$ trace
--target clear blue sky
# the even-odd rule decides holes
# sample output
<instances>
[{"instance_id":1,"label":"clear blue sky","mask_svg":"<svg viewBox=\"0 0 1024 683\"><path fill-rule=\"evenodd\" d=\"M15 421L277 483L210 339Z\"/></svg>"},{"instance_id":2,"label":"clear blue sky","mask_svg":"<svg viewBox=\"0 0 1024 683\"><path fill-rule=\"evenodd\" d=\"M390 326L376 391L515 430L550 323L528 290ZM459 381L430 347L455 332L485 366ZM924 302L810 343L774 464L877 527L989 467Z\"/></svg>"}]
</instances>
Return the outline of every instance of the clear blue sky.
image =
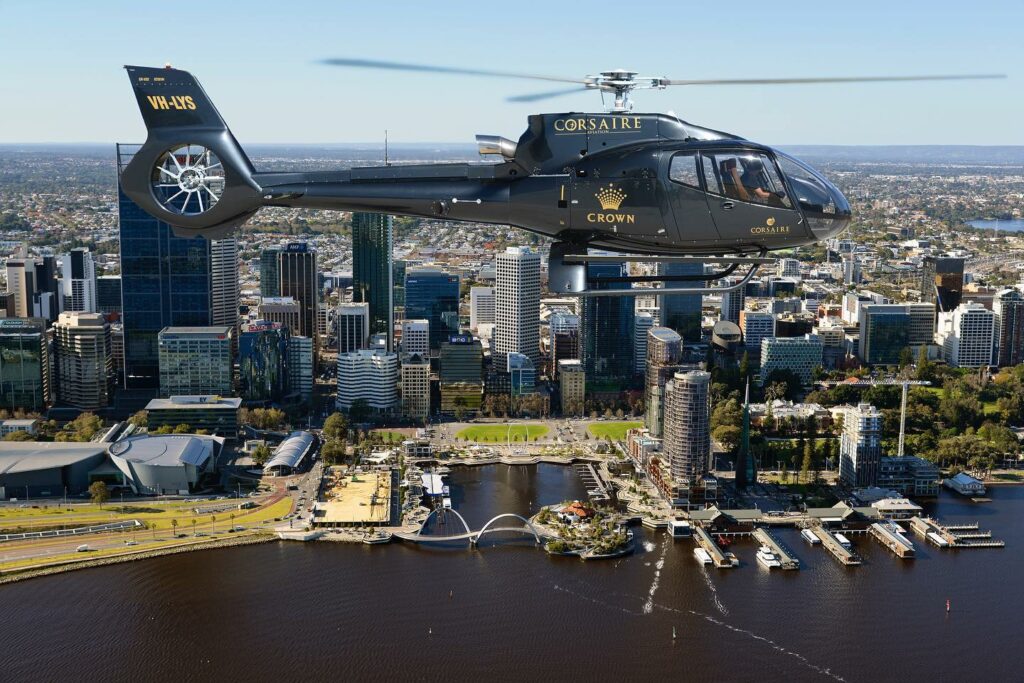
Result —
<instances>
[{"instance_id":1,"label":"clear blue sky","mask_svg":"<svg viewBox=\"0 0 1024 683\"><path fill-rule=\"evenodd\" d=\"M504 96L551 89L549 84L455 76L347 70L314 63L327 56L382 59L578 76L617 66L675 78L713 78L1006 72L1008 81L755 87L689 87L637 94L638 111L673 111L682 118L772 144L1024 144L1024 2L913 0L710 2L604 2L600 0L489 2L290 1L199 2L0 0L0 142L86 142L143 141L145 134L122 64L161 65L167 62L196 74L241 142L376 142L388 127L395 142L472 141L474 133L493 133L517 138L528 114L540 111L601 111L597 93L583 93L543 103L506 104Z\"/></svg>"}]
</instances>

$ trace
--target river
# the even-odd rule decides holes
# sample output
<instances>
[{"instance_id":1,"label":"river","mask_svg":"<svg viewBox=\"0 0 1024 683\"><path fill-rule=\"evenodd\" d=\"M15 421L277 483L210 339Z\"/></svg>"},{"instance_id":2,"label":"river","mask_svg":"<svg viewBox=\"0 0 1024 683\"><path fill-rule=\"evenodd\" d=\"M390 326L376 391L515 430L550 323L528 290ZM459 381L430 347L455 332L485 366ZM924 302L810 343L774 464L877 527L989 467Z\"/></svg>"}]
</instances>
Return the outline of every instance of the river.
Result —
<instances>
[{"instance_id":1,"label":"river","mask_svg":"<svg viewBox=\"0 0 1024 683\"><path fill-rule=\"evenodd\" d=\"M977 220L967 221L972 227L984 229L996 229L1001 232L1024 232L1024 219L997 220L995 219L979 219Z\"/></svg>"},{"instance_id":2,"label":"river","mask_svg":"<svg viewBox=\"0 0 1024 683\"><path fill-rule=\"evenodd\" d=\"M794 530L777 532L802 561L801 571L770 573L756 564L752 540L735 544L742 566L728 571L705 570L694 562L691 543L638 529L640 552L620 560L591 562L546 556L528 539L483 540L479 549L282 542L192 553L73 572L0 587L0 679L11 680L294 680L599 680L673 677L756 681L847 680L1017 679L1020 675L1019 626L1024 604L1019 578L1024 575L1024 487L999 487L991 491L992 503L974 504L944 493L931 511L946 521L977 521L1008 543L1004 550L939 551L914 537L918 558L902 562L865 535L853 539L866 564L844 569L822 548L805 545ZM498 513L535 511L539 505L582 495L583 487L570 467L543 466L456 468L450 477L454 504L475 529Z\"/></svg>"}]
</instances>

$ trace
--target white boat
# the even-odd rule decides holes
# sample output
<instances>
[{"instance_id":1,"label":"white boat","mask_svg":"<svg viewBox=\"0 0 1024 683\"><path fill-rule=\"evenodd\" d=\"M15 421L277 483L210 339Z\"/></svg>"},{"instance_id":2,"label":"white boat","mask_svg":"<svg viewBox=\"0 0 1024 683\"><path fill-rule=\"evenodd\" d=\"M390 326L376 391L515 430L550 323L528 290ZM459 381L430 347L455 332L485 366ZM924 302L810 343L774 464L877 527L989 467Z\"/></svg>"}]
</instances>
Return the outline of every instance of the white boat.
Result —
<instances>
[{"instance_id":1,"label":"white boat","mask_svg":"<svg viewBox=\"0 0 1024 683\"><path fill-rule=\"evenodd\" d=\"M708 552L704 549L700 547L695 547L693 553L696 559L702 564L706 565L711 564L713 560Z\"/></svg>"},{"instance_id":2,"label":"white boat","mask_svg":"<svg viewBox=\"0 0 1024 683\"><path fill-rule=\"evenodd\" d=\"M756 554L756 560L763 566L768 569L781 567L781 562L778 556L774 553L770 547L766 545L761 545Z\"/></svg>"},{"instance_id":3,"label":"white boat","mask_svg":"<svg viewBox=\"0 0 1024 683\"><path fill-rule=\"evenodd\" d=\"M688 538L692 536L692 529L690 523L687 521L674 519L669 521L668 526L670 533L673 538Z\"/></svg>"},{"instance_id":4,"label":"white boat","mask_svg":"<svg viewBox=\"0 0 1024 683\"><path fill-rule=\"evenodd\" d=\"M811 529L803 529L801 532L801 537L811 545L816 545L820 544L820 539L813 533Z\"/></svg>"},{"instance_id":5,"label":"white boat","mask_svg":"<svg viewBox=\"0 0 1024 683\"><path fill-rule=\"evenodd\" d=\"M844 535L840 533L836 533L834 536L837 542L847 550L851 549L852 543Z\"/></svg>"}]
</instances>

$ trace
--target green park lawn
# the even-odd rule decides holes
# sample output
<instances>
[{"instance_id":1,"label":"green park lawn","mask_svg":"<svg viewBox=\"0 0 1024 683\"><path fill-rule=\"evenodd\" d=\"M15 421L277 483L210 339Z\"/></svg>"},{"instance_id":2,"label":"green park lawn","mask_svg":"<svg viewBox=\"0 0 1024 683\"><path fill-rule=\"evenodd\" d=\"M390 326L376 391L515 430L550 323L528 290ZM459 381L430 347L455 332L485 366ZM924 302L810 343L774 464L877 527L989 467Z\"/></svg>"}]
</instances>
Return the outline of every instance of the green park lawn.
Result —
<instances>
[{"instance_id":1,"label":"green park lawn","mask_svg":"<svg viewBox=\"0 0 1024 683\"><path fill-rule=\"evenodd\" d=\"M375 430L373 433L380 437L385 442L401 443L401 442L406 440L410 437L402 433L388 430Z\"/></svg>"},{"instance_id":2,"label":"green park lawn","mask_svg":"<svg viewBox=\"0 0 1024 683\"><path fill-rule=\"evenodd\" d=\"M542 424L488 424L486 425L474 425L463 429L456 433L456 438L470 441L503 443L509 440L513 442L534 441L548 433L550 428Z\"/></svg>"},{"instance_id":3,"label":"green park lawn","mask_svg":"<svg viewBox=\"0 0 1024 683\"><path fill-rule=\"evenodd\" d=\"M994 401L982 402L983 411L984 415L989 415L997 413L998 411L997 403ZM944 389L941 387L921 387L925 390L938 395L940 399L944 396Z\"/></svg>"},{"instance_id":4,"label":"green park lawn","mask_svg":"<svg viewBox=\"0 0 1024 683\"><path fill-rule=\"evenodd\" d=\"M592 436L601 439L610 438L616 441L625 439L627 430L642 427L643 423L639 421L621 421L619 422L599 422L588 425L588 430Z\"/></svg>"}]
</instances>

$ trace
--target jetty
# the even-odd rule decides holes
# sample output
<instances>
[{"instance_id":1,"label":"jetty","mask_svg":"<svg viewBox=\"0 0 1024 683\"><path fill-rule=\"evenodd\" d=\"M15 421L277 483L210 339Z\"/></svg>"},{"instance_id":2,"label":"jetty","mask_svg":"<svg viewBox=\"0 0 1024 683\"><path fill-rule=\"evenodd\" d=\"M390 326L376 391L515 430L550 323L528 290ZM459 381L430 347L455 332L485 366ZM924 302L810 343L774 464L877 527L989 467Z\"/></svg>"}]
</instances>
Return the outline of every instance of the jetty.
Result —
<instances>
[{"instance_id":1,"label":"jetty","mask_svg":"<svg viewBox=\"0 0 1024 683\"><path fill-rule=\"evenodd\" d=\"M782 569L787 570L798 570L800 567L800 562L793 554L766 529L762 528L756 528L751 535L762 544L768 546L777 555L780 560Z\"/></svg>"},{"instance_id":2,"label":"jetty","mask_svg":"<svg viewBox=\"0 0 1024 683\"><path fill-rule=\"evenodd\" d=\"M734 567L738 565L738 560L732 552L724 552L721 548L704 528L698 526L694 530L694 539L711 557L714 565L721 569Z\"/></svg>"},{"instance_id":3,"label":"jetty","mask_svg":"<svg viewBox=\"0 0 1024 683\"><path fill-rule=\"evenodd\" d=\"M910 521L911 529L934 545L941 548L1000 548L1005 547L1004 541L992 539L990 531L981 531L977 523L944 525L932 518L915 516Z\"/></svg>"},{"instance_id":4,"label":"jetty","mask_svg":"<svg viewBox=\"0 0 1024 683\"><path fill-rule=\"evenodd\" d=\"M899 526L893 523L874 523L869 528L869 533L884 546L894 553L896 556L902 559L913 559L915 556L915 548L912 542L903 535L902 530Z\"/></svg>"},{"instance_id":5,"label":"jetty","mask_svg":"<svg viewBox=\"0 0 1024 683\"><path fill-rule=\"evenodd\" d=\"M837 540L835 536L828 529L819 526L811 529L812 533L819 539L824 547L842 564L848 566L856 566L862 564L862 560L859 555L847 548Z\"/></svg>"}]
</instances>

